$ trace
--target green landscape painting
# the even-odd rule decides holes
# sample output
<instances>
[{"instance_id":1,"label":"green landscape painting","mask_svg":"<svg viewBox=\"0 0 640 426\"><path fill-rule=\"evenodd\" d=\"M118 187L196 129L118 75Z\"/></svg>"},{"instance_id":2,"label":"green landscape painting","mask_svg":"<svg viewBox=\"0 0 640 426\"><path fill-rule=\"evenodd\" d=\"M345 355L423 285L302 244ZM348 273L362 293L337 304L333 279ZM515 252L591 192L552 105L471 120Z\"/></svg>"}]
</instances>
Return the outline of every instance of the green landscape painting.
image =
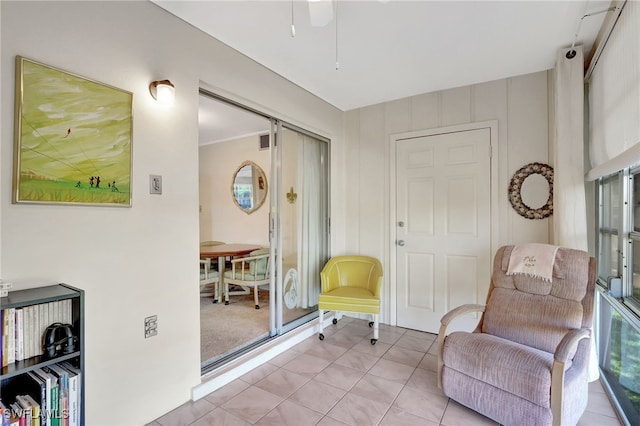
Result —
<instances>
[{"instance_id":1,"label":"green landscape painting","mask_svg":"<svg viewBox=\"0 0 640 426\"><path fill-rule=\"evenodd\" d=\"M131 206L131 197L132 93L96 82L31 61L21 57L16 57L16 93L14 202Z\"/></svg>"}]
</instances>

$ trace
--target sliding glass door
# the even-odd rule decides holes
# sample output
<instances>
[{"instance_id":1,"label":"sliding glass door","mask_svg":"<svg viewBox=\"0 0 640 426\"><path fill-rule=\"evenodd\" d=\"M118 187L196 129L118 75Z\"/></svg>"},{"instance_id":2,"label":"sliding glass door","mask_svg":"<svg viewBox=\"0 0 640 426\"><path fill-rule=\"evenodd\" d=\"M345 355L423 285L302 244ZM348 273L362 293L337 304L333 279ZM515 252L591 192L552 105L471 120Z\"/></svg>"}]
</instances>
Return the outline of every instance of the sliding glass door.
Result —
<instances>
[{"instance_id":1,"label":"sliding glass door","mask_svg":"<svg viewBox=\"0 0 640 426\"><path fill-rule=\"evenodd\" d=\"M220 296L216 297L215 284L204 286L201 270L201 370L204 374L242 353L317 317L317 301L320 290L320 271L329 256L329 141L263 113L219 97L210 92L201 89L200 116L200 254L212 252L207 246L235 248L249 244L269 249L268 284L258 283L259 301L254 301L254 288L237 282L243 276L243 272L234 273L232 265L240 266L240 257L253 253L216 256L208 267L218 276L218 293L229 286L229 303L225 304ZM269 201L244 206L248 195L240 196L237 189L230 194L230 181L237 187L239 173L246 164L257 165L262 172L254 183L251 179L245 183L247 187L266 192ZM260 269L247 264L245 275Z\"/></svg>"},{"instance_id":2,"label":"sliding glass door","mask_svg":"<svg viewBox=\"0 0 640 426\"><path fill-rule=\"evenodd\" d=\"M285 123L279 122L276 127L276 143L272 148L272 163L275 167L274 176L277 185L272 195L272 214L278 212L274 216L277 239L272 244L272 257L275 261L276 306L275 319L276 334L281 334L317 316L317 302L320 291L320 271L328 258L329 248L329 204L328 189L329 185L328 158L329 152L328 141Z\"/></svg>"}]
</instances>

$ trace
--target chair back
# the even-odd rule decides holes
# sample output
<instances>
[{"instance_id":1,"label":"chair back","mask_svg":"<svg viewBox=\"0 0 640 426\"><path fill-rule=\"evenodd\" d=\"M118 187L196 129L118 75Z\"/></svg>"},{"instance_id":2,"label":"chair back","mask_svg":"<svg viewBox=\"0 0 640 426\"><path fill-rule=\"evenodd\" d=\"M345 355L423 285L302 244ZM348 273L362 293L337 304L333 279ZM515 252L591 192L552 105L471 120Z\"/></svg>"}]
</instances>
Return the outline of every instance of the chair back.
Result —
<instances>
[{"instance_id":1,"label":"chair back","mask_svg":"<svg viewBox=\"0 0 640 426\"><path fill-rule=\"evenodd\" d=\"M206 284L210 284L218 281L218 271L212 270L212 262L210 258L200 259L200 284L202 285Z\"/></svg>"},{"instance_id":2,"label":"chair back","mask_svg":"<svg viewBox=\"0 0 640 426\"><path fill-rule=\"evenodd\" d=\"M381 263L378 259L366 256L338 256L330 259L321 272L322 293L323 293L339 287L358 287L367 289L372 292L376 297L380 297L380 291L383 275L383 271Z\"/></svg>"},{"instance_id":3,"label":"chair back","mask_svg":"<svg viewBox=\"0 0 640 426\"><path fill-rule=\"evenodd\" d=\"M269 271L269 260L270 248L262 248L264 249L253 250L248 257L265 256L258 259L252 260L249 262L250 274L255 276L260 275L267 275Z\"/></svg>"},{"instance_id":4,"label":"chair back","mask_svg":"<svg viewBox=\"0 0 640 426\"><path fill-rule=\"evenodd\" d=\"M500 247L495 256L492 278L484 314L479 325L480 331L542 350L552 354L568 330L592 326L596 271L595 260L583 251L560 247L557 251L553 267L553 277L551 282L524 274L506 275L513 246Z\"/></svg>"}]
</instances>

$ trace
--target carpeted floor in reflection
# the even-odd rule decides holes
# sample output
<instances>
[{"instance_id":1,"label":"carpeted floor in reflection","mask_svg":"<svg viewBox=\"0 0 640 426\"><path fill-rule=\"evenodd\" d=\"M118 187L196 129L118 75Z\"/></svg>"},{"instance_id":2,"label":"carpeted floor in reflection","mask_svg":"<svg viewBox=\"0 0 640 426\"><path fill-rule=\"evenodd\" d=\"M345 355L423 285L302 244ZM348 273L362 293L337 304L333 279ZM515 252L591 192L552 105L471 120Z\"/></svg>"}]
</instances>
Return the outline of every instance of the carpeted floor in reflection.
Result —
<instances>
[{"instance_id":1,"label":"carpeted floor in reflection","mask_svg":"<svg viewBox=\"0 0 640 426\"><path fill-rule=\"evenodd\" d=\"M268 336L269 330L269 290L259 290L259 297L260 309L256 310L255 307L253 294L230 296L230 304L219 303L213 304L210 296L200 298L201 337L201 364L209 364L227 355ZM304 309L296 307L290 310L285 307L283 313L283 320L284 324L299 318L316 310L316 307Z\"/></svg>"}]
</instances>

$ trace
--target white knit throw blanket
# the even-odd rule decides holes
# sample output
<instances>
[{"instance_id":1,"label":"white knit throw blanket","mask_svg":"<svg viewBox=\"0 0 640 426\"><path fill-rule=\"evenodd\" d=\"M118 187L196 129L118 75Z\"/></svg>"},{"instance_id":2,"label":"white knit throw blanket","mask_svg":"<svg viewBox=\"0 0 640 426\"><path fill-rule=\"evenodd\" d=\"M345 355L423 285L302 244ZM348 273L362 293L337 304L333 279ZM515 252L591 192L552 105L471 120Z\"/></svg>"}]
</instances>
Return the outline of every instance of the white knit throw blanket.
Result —
<instances>
[{"instance_id":1,"label":"white knit throw blanket","mask_svg":"<svg viewBox=\"0 0 640 426\"><path fill-rule=\"evenodd\" d=\"M551 282L553 274L553 267L558 246L544 244L530 243L531 244L517 245L515 246L510 256L509 263L506 275L523 274Z\"/></svg>"}]
</instances>

